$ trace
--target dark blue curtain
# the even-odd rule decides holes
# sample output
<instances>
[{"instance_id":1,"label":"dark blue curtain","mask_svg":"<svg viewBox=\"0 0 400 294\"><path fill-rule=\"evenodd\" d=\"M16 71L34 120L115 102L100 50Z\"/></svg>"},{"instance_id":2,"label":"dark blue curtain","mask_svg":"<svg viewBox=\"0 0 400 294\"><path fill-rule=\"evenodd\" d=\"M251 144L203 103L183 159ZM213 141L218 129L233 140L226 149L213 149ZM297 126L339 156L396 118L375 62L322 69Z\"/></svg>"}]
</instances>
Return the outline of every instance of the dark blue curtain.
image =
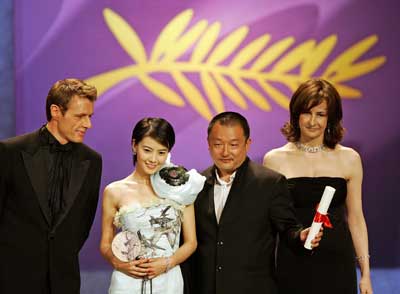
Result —
<instances>
[{"instance_id":1,"label":"dark blue curtain","mask_svg":"<svg viewBox=\"0 0 400 294\"><path fill-rule=\"evenodd\" d=\"M13 48L13 0L1 0L0 3L0 75L0 140L15 135L15 107L14 84Z\"/></svg>"}]
</instances>

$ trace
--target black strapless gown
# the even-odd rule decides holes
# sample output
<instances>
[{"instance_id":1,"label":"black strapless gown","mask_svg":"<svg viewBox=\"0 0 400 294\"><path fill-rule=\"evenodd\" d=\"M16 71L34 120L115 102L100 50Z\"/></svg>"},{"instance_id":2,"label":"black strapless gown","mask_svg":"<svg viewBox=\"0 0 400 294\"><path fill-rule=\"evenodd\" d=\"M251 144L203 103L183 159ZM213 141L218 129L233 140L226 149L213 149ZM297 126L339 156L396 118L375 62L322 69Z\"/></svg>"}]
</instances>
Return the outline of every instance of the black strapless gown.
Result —
<instances>
[{"instance_id":1,"label":"black strapless gown","mask_svg":"<svg viewBox=\"0 0 400 294\"><path fill-rule=\"evenodd\" d=\"M307 228L311 225L315 212L316 206L319 202L326 185L334 187L336 191L328 212L333 228L325 228L323 237L318 248L314 249L312 252L305 249L301 252L293 252L286 244L285 240L281 240L277 252L277 275L280 294L321 294L357 294L357 281L354 249L346 217L345 203L347 192L346 180L342 178L324 177L300 177L288 179L289 187L299 221Z\"/></svg>"}]
</instances>

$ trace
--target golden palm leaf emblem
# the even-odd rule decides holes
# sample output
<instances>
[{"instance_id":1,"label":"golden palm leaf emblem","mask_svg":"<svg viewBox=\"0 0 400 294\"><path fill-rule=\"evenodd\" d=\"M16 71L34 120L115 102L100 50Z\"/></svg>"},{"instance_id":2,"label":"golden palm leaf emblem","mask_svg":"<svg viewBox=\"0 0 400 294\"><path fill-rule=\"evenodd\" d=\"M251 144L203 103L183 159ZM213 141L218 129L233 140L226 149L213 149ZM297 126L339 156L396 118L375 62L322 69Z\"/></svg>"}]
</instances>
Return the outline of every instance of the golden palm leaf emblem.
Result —
<instances>
[{"instance_id":1,"label":"golden palm leaf emblem","mask_svg":"<svg viewBox=\"0 0 400 294\"><path fill-rule=\"evenodd\" d=\"M269 45L270 35L264 34L238 49L243 43L249 31L248 26L241 26L218 41L221 25L218 21L210 24L205 20L201 20L189 27L194 10L188 9L175 16L163 29L156 40L149 57L140 38L133 28L119 15L107 7L103 13L107 25L121 46L135 63L88 78L88 82L96 86L100 95L117 84L131 77L136 77L148 91L166 103L182 108L188 102L204 119L211 119L213 111L218 113L225 110L224 97L242 109L247 109L249 101L262 110L271 111L271 105L268 98L287 110L290 98L276 85L277 83L293 92L304 81L314 77L325 78L335 85L343 98L358 98L362 96L362 91L344 84L349 80L362 76L382 66L386 60L385 55L358 61L378 40L376 34L366 37L337 56L321 71L323 64L332 52L338 40L337 35L331 35L319 42L311 39L296 45L294 37L287 37ZM180 93L151 76L152 73L166 73L172 77ZM199 74L200 86L196 86L186 75ZM188 60L180 60L185 53L190 53ZM317 70L323 73L316 76ZM230 63L225 61L231 57Z\"/></svg>"}]
</instances>

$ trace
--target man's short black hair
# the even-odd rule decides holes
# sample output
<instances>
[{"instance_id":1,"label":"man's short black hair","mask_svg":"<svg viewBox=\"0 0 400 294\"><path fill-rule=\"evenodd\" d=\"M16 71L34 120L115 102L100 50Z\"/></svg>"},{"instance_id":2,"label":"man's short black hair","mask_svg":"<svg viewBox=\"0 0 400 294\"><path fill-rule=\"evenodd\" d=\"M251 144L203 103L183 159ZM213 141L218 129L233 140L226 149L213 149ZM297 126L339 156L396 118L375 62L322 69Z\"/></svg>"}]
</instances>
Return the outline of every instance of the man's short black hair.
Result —
<instances>
[{"instance_id":1,"label":"man's short black hair","mask_svg":"<svg viewBox=\"0 0 400 294\"><path fill-rule=\"evenodd\" d=\"M249 139L250 135L250 130L249 125L245 117L240 114L236 112L232 112L226 111L228 112L224 112L220 113L213 118L212 119L209 124L207 131L208 138L209 136L213 127L216 123L218 123L222 125L229 125L229 126L238 124L242 127L246 140Z\"/></svg>"}]
</instances>

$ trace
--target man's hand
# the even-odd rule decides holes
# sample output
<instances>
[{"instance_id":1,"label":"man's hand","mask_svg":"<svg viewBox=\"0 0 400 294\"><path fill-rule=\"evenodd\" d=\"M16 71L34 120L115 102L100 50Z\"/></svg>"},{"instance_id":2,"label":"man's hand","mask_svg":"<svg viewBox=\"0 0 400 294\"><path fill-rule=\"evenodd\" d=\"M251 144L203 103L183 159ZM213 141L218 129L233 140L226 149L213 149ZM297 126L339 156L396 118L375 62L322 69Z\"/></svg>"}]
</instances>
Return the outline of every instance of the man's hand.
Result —
<instances>
[{"instance_id":1,"label":"man's hand","mask_svg":"<svg viewBox=\"0 0 400 294\"><path fill-rule=\"evenodd\" d=\"M319 246L319 243L322 238L323 234L323 226L321 226L321 228L319 232L311 242L311 247L314 248ZM308 235L310 230L310 227L305 229L300 232L300 240L304 243L307 238Z\"/></svg>"}]
</instances>

